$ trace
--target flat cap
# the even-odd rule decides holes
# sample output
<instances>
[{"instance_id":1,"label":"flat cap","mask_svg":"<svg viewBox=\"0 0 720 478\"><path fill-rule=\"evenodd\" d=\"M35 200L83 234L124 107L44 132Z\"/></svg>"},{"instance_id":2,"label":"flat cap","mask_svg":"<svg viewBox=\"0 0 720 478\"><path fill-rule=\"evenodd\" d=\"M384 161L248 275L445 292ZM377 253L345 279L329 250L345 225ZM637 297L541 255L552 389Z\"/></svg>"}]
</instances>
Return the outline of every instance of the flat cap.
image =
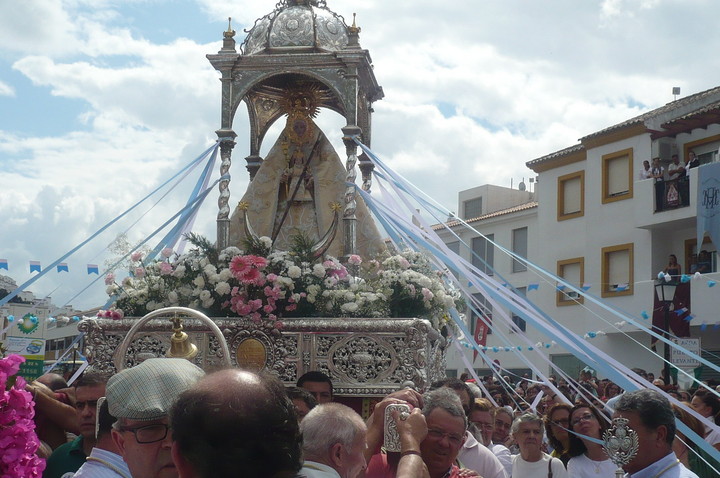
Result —
<instances>
[{"instance_id":1,"label":"flat cap","mask_svg":"<svg viewBox=\"0 0 720 478\"><path fill-rule=\"evenodd\" d=\"M110 378L106 388L106 395L110 414L115 417L137 420L150 420L162 418L167 415L171 407L181 393L193 386L204 374L203 370L185 359L175 358L151 358L136 366L121 371Z\"/></svg>"}]
</instances>

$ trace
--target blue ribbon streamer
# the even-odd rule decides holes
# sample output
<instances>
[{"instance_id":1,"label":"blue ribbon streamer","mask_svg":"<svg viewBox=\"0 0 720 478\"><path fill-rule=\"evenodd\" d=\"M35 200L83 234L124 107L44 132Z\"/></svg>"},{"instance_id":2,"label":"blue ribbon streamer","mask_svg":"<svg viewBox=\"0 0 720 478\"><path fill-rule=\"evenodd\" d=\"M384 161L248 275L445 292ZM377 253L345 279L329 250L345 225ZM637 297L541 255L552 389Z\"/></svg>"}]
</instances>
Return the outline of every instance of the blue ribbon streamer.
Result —
<instances>
[{"instance_id":1,"label":"blue ribbon streamer","mask_svg":"<svg viewBox=\"0 0 720 478\"><path fill-rule=\"evenodd\" d=\"M35 276L30 279L18 287L0 300L0 307L2 307L24 290L28 289L33 283L43 276L95 238L133 210L167 184L173 179L197 162L214 148L218 147L217 143L208 149L200 156L187 165L160 186L147 195L117 217L106 224L97 231L74 248L69 251L52 263Z\"/></svg>"}]
</instances>

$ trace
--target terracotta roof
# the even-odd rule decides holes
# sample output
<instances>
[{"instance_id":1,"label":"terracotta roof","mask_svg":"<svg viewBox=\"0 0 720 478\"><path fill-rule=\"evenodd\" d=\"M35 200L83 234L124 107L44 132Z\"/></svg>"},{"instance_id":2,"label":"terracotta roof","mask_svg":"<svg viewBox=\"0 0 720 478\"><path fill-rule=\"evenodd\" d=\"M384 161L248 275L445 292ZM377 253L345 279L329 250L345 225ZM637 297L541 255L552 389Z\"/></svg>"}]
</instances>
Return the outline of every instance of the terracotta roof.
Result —
<instances>
[{"instance_id":1,"label":"terracotta roof","mask_svg":"<svg viewBox=\"0 0 720 478\"><path fill-rule=\"evenodd\" d=\"M554 159L568 155L583 150L584 146L581 144L577 144L563 149L547 155L527 162L526 164L529 168L533 165L547 160Z\"/></svg>"},{"instance_id":2,"label":"terracotta roof","mask_svg":"<svg viewBox=\"0 0 720 478\"><path fill-rule=\"evenodd\" d=\"M520 205L486 214L475 218L463 220L468 223L476 222L496 217L526 210L538 207L538 201L532 201ZM453 227L461 224L461 220L452 220L443 224L436 224L430 227L434 230L440 230L446 227Z\"/></svg>"}]
</instances>

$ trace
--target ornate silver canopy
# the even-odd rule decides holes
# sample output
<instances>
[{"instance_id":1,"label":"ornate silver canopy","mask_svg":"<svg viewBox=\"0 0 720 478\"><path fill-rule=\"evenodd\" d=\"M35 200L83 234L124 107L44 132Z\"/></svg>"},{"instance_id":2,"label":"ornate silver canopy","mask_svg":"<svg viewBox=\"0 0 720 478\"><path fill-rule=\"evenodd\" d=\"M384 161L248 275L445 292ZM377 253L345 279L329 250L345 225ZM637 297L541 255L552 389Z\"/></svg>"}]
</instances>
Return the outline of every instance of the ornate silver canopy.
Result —
<instances>
[{"instance_id":1,"label":"ornate silver canopy","mask_svg":"<svg viewBox=\"0 0 720 478\"><path fill-rule=\"evenodd\" d=\"M356 178L357 147L351 137L358 136L366 144L370 144L372 103L384 97L375 77L369 52L359 46L360 28L354 25L348 26L342 17L328 9L324 1L302 0L281 0L273 11L257 20L244 41L240 52L236 50L235 33L230 26L224 34L223 48L216 54L207 55L208 60L222 74L221 127L217 132L221 145L221 176L229 172L236 133L233 129L233 121L238 107L243 100L247 105L250 122L250 153L246 158L248 171L252 180L263 161L259 154L263 139L271 125L284 114L281 104L282 97L290 90L311 89L321 94L319 106L333 110L345 117L346 125L342 130L346 151L347 182L354 183ZM346 255L353 253L355 244L355 213L356 203L354 186L349 186L346 192L343 219ZM219 184L218 245L221 249L228 245L229 229L229 178ZM359 159L364 189L369 191L372 163L362 155Z\"/></svg>"}]
</instances>

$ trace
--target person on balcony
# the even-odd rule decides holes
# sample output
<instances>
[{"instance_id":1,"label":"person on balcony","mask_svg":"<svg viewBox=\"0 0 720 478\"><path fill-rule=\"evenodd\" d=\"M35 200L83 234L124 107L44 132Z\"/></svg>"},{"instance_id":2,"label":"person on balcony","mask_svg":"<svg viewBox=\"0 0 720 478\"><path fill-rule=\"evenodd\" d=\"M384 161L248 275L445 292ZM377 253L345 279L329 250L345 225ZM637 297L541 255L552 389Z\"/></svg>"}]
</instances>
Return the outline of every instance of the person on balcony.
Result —
<instances>
[{"instance_id":1,"label":"person on balcony","mask_svg":"<svg viewBox=\"0 0 720 478\"><path fill-rule=\"evenodd\" d=\"M653 177L652 171L650 166L650 162L648 160L644 160L643 163L643 169L642 167L639 173L639 179L641 180L648 179Z\"/></svg>"},{"instance_id":2,"label":"person on balcony","mask_svg":"<svg viewBox=\"0 0 720 478\"><path fill-rule=\"evenodd\" d=\"M665 269L664 268L664 273L670 275L675 281L682 274L682 270L681 265L677 261L677 257L673 254L669 254L669 262Z\"/></svg>"},{"instance_id":3,"label":"person on balcony","mask_svg":"<svg viewBox=\"0 0 720 478\"><path fill-rule=\"evenodd\" d=\"M671 163L668 167L668 174L670 180L675 180L680 179L686 176L686 165L679 162L679 158L677 154L673 154L671 157Z\"/></svg>"},{"instance_id":4,"label":"person on balcony","mask_svg":"<svg viewBox=\"0 0 720 478\"><path fill-rule=\"evenodd\" d=\"M664 168L660 164L660 158L656 156L653 160L651 172L651 177L654 178L655 184L655 211L658 212L663 210L664 184Z\"/></svg>"}]
</instances>

